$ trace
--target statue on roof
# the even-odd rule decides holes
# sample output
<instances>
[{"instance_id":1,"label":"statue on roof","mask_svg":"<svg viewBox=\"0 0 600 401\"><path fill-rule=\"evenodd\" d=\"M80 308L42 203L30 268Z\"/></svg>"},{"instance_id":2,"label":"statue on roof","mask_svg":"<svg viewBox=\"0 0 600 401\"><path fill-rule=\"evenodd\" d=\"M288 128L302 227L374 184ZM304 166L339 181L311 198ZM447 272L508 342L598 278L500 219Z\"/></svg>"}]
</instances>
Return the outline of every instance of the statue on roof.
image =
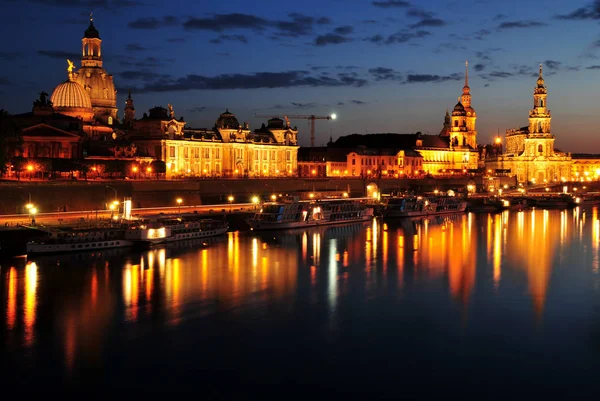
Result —
<instances>
[{"instance_id":1,"label":"statue on roof","mask_svg":"<svg viewBox=\"0 0 600 401\"><path fill-rule=\"evenodd\" d=\"M67 68L69 79L70 80L72 81L73 79L73 70L75 69L75 65L74 64L71 60L67 59L68 66Z\"/></svg>"},{"instance_id":2,"label":"statue on roof","mask_svg":"<svg viewBox=\"0 0 600 401\"><path fill-rule=\"evenodd\" d=\"M168 104L169 114L171 119L175 118L174 117L174 113L173 106L170 104Z\"/></svg>"}]
</instances>

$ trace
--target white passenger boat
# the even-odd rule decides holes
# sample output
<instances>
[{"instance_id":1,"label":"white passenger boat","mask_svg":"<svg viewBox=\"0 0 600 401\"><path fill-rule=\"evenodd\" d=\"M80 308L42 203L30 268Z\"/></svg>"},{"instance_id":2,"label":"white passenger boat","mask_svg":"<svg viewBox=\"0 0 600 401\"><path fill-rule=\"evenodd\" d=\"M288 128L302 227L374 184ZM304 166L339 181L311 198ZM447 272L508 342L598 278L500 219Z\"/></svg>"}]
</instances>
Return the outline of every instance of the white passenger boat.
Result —
<instances>
[{"instance_id":1,"label":"white passenger boat","mask_svg":"<svg viewBox=\"0 0 600 401\"><path fill-rule=\"evenodd\" d=\"M59 253L83 251L93 251L131 246L133 243L125 239L125 234L126 228L122 227L89 227L85 228L69 227L56 227L43 229L47 234L46 238L40 240L27 243L26 248L27 254L42 254Z\"/></svg>"},{"instance_id":2,"label":"white passenger boat","mask_svg":"<svg viewBox=\"0 0 600 401\"><path fill-rule=\"evenodd\" d=\"M297 197L277 202L265 202L254 216L246 221L253 230L268 230L300 228L324 225L342 224L372 220L374 214L373 207L366 207L356 200L343 199L308 201L300 201Z\"/></svg>"},{"instance_id":3,"label":"white passenger boat","mask_svg":"<svg viewBox=\"0 0 600 401\"><path fill-rule=\"evenodd\" d=\"M389 199L383 210L383 218L406 217L413 217L437 215L465 212L467 206L467 202L459 198L447 196L439 196L427 197L420 196L416 197L402 197Z\"/></svg>"},{"instance_id":4,"label":"white passenger boat","mask_svg":"<svg viewBox=\"0 0 600 401\"><path fill-rule=\"evenodd\" d=\"M125 234L125 239L136 244L156 244L182 240L201 239L220 235L226 233L229 227L227 222L219 220L206 218L200 218L196 216L163 216L155 218L147 218L128 228Z\"/></svg>"}]
</instances>

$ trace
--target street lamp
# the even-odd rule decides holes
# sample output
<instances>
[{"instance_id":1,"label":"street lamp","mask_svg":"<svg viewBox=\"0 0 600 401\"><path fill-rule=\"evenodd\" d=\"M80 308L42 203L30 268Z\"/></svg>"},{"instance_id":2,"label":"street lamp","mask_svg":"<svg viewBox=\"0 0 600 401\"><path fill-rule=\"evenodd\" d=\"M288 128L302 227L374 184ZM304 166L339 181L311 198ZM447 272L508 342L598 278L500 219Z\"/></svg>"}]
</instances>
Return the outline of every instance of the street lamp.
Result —
<instances>
[{"instance_id":1,"label":"street lamp","mask_svg":"<svg viewBox=\"0 0 600 401\"><path fill-rule=\"evenodd\" d=\"M183 199L181 198L177 198L176 201L178 205L179 209L179 213L181 213L181 205L183 201Z\"/></svg>"},{"instance_id":2,"label":"street lamp","mask_svg":"<svg viewBox=\"0 0 600 401\"><path fill-rule=\"evenodd\" d=\"M31 217L31 225L35 225L36 223L35 219L35 215L37 212L37 208L33 206L29 208L29 213Z\"/></svg>"},{"instance_id":3,"label":"street lamp","mask_svg":"<svg viewBox=\"0 0 600 401\"><path fill-rule=\"evenodd\" d=\"M234 201L234 197L231 195L229 196L227 197L229 198L227 198L230 204Z\"/></svg>"},{"instance_id":4,"label":"street lamp","mask_svg":"<svg viewBox=\"0 0 600 401\"><path fill-rule=\"evenodd\" d=\"M114 197L116 201L118 198L117 194L117 190L111 186L107 185L105 185L105 187L113 190L114 192Z\"/></svg>"}]
</instances>

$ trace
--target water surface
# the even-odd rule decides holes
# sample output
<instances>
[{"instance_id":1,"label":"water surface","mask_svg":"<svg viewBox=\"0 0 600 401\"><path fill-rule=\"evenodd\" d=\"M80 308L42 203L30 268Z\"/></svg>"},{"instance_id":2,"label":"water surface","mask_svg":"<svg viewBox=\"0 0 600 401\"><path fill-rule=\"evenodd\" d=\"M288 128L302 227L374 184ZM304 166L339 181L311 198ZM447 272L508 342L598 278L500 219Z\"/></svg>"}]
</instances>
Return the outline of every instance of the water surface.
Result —
<instances>
[{"instance_id":1,"label":"water surface","mask_svg":"<svg viewBox=\"0 0 600 401\"><path fill-rule=\"evenodd\" d=\"M318 396L403 397L438 395L489 398L589 395L600 389L600 223L597 208L562 211L534 211L460 215L421 221L402 220L270 233L231 233L209 242L188 242L135 254L126 250L13 260L0 264L0 349L4 381L22 390L80 390L192 391L205 398L249 398L265 395L314 397Z\"/></svg>"}]
</instances>

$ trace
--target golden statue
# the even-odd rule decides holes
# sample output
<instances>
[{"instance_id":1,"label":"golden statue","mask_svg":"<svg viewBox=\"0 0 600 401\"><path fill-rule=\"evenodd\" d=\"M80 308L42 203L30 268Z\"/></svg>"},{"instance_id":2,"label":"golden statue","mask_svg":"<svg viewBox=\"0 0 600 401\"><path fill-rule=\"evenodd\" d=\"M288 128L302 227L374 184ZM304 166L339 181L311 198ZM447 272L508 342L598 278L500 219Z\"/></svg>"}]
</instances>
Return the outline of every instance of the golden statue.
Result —
<instances>
[{"instance_id":1,"label":"golden statue","mask_svg":"<svg viewBox=\"0 0 600 401\"><path fill-rule=\"evenodd\" d=\"M74 63L70 60L67 59L68 66L67 70L68 72L69 80L73 81L73 71L75 68L75 67Z\"/></svg>"}]
</instances>

